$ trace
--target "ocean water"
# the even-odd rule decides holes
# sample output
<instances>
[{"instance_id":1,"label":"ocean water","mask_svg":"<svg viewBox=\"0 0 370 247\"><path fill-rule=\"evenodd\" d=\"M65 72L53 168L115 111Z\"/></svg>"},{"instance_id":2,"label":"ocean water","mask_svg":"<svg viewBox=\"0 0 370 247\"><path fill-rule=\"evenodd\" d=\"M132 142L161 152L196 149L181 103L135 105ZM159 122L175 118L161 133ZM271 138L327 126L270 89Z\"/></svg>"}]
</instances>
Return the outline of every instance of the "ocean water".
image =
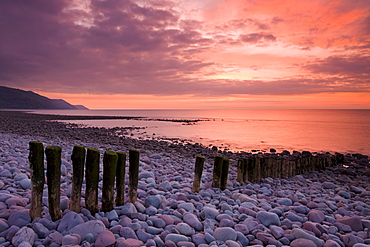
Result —
<instances>
[{"instance_id":1,"label":"ocean water","mask_svg":"<svg viewBox=\"0 0 370 247\"><path fill-rule=\"evenodd\" d=\"M233 110L39 110L34 112L38 113L70 115L128 116L143 117L150 119L180 119L193 120L197 119L204 120L188 125L178 122L129 120L98 120L70 121L70 122L99 127L143 127L132 132L134 138L146 139L159 138L178 138L200 143L206 146L216 146L222 149L228 149L234 151L241 151L262 150L268 152L271 147L278 151L287 150L291 151L295 150L300 151L325 152L360 153L370 155L370 110L282 110L254 109L238 110Z\"/></svg>"}]
</instances>

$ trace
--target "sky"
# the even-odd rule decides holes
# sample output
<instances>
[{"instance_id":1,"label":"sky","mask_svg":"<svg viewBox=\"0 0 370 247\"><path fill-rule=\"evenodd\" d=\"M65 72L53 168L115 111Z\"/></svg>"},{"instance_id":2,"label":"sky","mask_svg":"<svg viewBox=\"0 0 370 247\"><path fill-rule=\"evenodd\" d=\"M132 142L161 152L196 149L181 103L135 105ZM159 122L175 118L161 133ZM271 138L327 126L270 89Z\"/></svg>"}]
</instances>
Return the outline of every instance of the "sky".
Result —
<instances>
[{"instance_id":1,"label":"sky","mask_svg":"<svg viewBox=\"0 0 370 247\"><path fill-rule=\"evenodd\" d=\"M0 0L0 85L33 91L50 98L61 98L72 104L81 104L91 109L116 109L269 108L355 108L370 109L370 0L364 0L201 0L40 0Z\"/></svg>"}]
</instances>

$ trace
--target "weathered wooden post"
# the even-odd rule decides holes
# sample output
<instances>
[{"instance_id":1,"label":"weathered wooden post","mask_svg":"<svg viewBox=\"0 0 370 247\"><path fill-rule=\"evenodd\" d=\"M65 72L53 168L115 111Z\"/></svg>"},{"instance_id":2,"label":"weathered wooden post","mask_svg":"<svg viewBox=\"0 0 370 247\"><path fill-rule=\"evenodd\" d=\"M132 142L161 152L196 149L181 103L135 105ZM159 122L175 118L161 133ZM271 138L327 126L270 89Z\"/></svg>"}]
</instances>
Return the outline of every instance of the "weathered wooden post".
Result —
<instances>
[{"instance_id":1,"label":"weathered wooden post","mask_svg":"<svg viewBox=\"0 0 370 247\"><path fill-rule=\"evenodd\" d=\"M61 168L61 154L62 148L58 146L47 146L45 150L46 157L47 163L47 176L48 192L49 212L53 221L55 221L61 218L60 203L60 190Z\"/></svg>"},{"instance_id":2,"label":"weathered wooden post","mask_svg":"<svg viewBox=\"0 0 370 247\"><path fill-rule=\"evenodd\" d=\"M229 159L225 159L227 158L223 159L222 170L221 176L220 187L221 190L225 190L227 187L228 176L229 170Z\"/></svg>"},{"instance_id":3,"label":"weathered wooden post","mask_svg":"<svg viewBox=\"0 0 370 247\"><path fill-rule=\"evenodd\" d=\"M116 175L116 206L119 206L124 205L124 195L125 179L125 175L126 157L126 153L122 152L117 152L118 157Z\"/></svg>"},{"instance_id":4,"label":"weathered wooden post","mask_svg":"<svg viewBox=\"0 0 370 247\"><path fill-rule=\"evenodd\" d=\"M212 187L216 188L220 188L221 184L221 176L222 172L223 158L222 156L216 156L214 162L213 178L212 181Z\"/></svg>"},{"instance_id":5,"label":"weathered wooden post","mask_svg":"<svg viewBox=\"0 0 370 247\"><path fill-rule=\"evenodd\" d=\"M240 182L238 183L242 184L246 181L244 180L246 167L245 162L243 159L238 159L237 168L237 182Z\"/></svg>"},{"instance_id":6,"label":"weathered wooden post","mask_svg":"<svg viewBox=\"0 0 370 247\"><path fill-rule=\"evenodd\" d=\"M86 165L86 171L85 175L86 181L85 203L85 207L92 213L90 214L94 214L98 212L98 194L99 172L99 168L100 154L99 150L91 148L87 148Z\"/></svg>"},{"instance_id":7,"label":"weathered wooden post","mask_svg":"<svg viewBox=\"0 0 370 247\"><path fill-rule=\"evenodd\" d=\"M249 160L251 159L247 158L245 159L243 159L243 164L244 168L242 169L244 169L243 174L243 182L246 183L249 181L249 174L248 174Z\"/></svg>"},{"instance_id":8,"label":"weathered wooden post","mask_svg":"<svg viewBox=\"0 0 370 247\"><path fill-rule=\"evenodd\" d=\"M30 163L30 169L32 186L31 191L32 196L30 208L30 215L32 219L39 218L37 217L42 217L42 205L43 189L45 181L44 172L44 154L43 143L35 141L31 141L29 144L29 150L30 150L28 158Z\"/></svg>"},{"instance_id":9,"label":"weathered wooden post","mask_svg":"<svg viewBox=\"0 0 370 247\"><path fill-rule=\"evenodd\" d=\"M253 183L257 182L257 177L256 179L257 174L256 173L256 169L257 159L260 159L257 157L251 157L249 162L248 169L248 177L250 182ZM259 164L259 161L258 162Z\"/></svg>"},{"instance_id":10,"label":"weathered wooden post","mask_svg":"<svg viewBox=\"0 0 370 247\"><path fill-rule=\"evenodd\" d=\"M72 192L71 197L70 210L79 213L81 208L80 206L81 200L81 191L84 175L84 167L86 152L85 147L79 145L75 145L73 149L71 158L72 162L73 169L72 186Z\"/></svg>"},{"instance_id":11,"label":"weathered wooden post","mask_svg":"<svg viewBox=\"0 0 370 247\"><path fill-rule=\"evenodd\" d=\"M132 149L130 149L129 152L129 202L133 203L136 202L137 198L137 192L139 176L139 151Z\"/></svg>"},{"instance_id":12,"label":"weathered wooden post","mask_svg":"<svg viewBox=\"0 0 370 247\"><path fill-rule=\"evenodd\" d=\"M268 177L269 170L267 166L267 159L263 157L259 157L255 160L258 161L259 161L260 166L259 166L260 168L259 179ZM258 173L256 168L256 173L257 175ZM257 181L255 182L259 182L259 181L257 178ZM256 179L257 177L258 179L258 174L257 176ZM257 165L257 163L255 164ZM257 166L255 167L257 168Z\"/></svg>"},{"instance_id":13,"label":"weathered wooden post","mask_svg":"<svg viewBox=\"0 0 370 247\"><path fill-rule=\"evenodd\" d=\"M116 175L116 171L118 156L116 152L110 151L105 151L103 158L103 176L102 197L102 211L104 212L108 212L112 210L114 206L114 184Z\"/></svg>"},{"instance_id":14,"label":"weathered wooden post","mask_svg":"<svg viewBox=\"0 0 370 247\"><path fill-rule=\"evenodd\" d=\"M200 187L202 174L204 165L205 158L197 155L195 163L194 175L194 179L192 189L192 191L196 193L200 191Z\"/></svg>"}]
</instances>

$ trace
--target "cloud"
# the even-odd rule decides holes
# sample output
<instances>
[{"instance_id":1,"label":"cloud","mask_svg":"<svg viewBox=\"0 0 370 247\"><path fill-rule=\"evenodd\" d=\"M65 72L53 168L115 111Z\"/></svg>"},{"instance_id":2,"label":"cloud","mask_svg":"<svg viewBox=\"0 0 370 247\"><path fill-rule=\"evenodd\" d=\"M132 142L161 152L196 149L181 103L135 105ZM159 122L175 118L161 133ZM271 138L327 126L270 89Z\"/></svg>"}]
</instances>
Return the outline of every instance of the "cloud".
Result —
<instances>
[{"instance_id":1,"label":"cloud","mask_svg":"<svg viewBox=\"0 0 370 247\"><path fill-rule=\"evenodd\" d=\"M311 62L303 67L307 69L314 73L319 73L333 75L337 75L360 76L367 76L369 79L370 77L370 56L362 55L352 55L350 56L331 56L327 58L318 60ZM370 78L369 82L370 83Z\"/></svg>"},{"instance_id":2,"label":"cloud","mask_svg":"<svg viewBox=\"0 0 370 247\"><path fill-rule=\"evenodd\" d=\"M273 42L277 40L277 38L273 35L268 33L262 32L258 33L256 33L244 34L240 35L240 40L246 43L251 43L264 42L262 41L269 42Z\"/></svg>"},{"instance_id":3,"label":"cloud","mask_svg":"<svg viewBox=\"0 0 370 247\"><path fill-rule=\"evenodd\" d=\"M298 14L276 12L275 7L260 1L245 1L231 0L242 5L251 4L242 8L229 9L217 8L223 12L227 12L225 21L206 20L201 18L189 18L188 10L181 9L177 1L145 1L93 0L89 1L63 0L54 1L46 0L0 0L0 50L0 84L32 90L68 93L178 95L192 94L197 95L260 94L292 94L341 91L369 91L366 80L369 76L369 57L364 55L333 55L326 58L319 58L308 49L305 55L292 62L289 57L290 47L297 47L297 43L317 47L319 37L311 35L317 32L323 34L326 49L327 40L334 40L333 46L344 40L345 44L339 50L348 49L347 53L369 49L369 43L353 41L361 39L350 35L360 30L362 41L367 37L365 33L369 28L369 17L357 19L351 15L353 19L347 24L348 32L341 32L345 21L341 19L340 28L333 24L330 28L315 25L316 21L307 23L307 17L300 15L303 7L297 8ZM295 66L291 64L301 64L305 71L291 72L290 76L256 79L248 76L249 70L253 70L252 62L247 64L245 60L255 60L261 54L275 49L275 53L262 54L272 61L258 61L259 67L272 68L277 64L286 70ZM232 72L246 71L242 76L235 78L229 77L230 67L235 68ZM200 16L207 10L197 10ZM274 4L288 4L285 0ZM296 25L298 17L304 20ZM367 3L361 1L361 8ZM351 7L354 12L359 8ZM258 46L263 47L256 52ZM345 11L344 7L337 10ZM194 1L195 6L200 3ZM221 4L226 1L217 1Z\"/></svg>"}]
</instances>

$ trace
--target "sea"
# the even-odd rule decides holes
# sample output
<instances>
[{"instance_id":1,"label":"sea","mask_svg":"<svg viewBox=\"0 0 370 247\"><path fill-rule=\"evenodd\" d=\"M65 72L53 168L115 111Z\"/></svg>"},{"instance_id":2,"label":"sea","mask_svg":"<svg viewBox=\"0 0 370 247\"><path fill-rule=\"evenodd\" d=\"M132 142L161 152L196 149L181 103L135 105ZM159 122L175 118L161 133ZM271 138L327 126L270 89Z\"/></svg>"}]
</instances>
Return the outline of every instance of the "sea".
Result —
<instances>
[{"instance_id":1,"label":"sea","mask_svg":"<svg viewBox=\"0 0 370 247\"><path fill-rule=\"evenodd\" d=\"M172 140L184 140L188 142L200 144L211 147L215 146L222 150L252 152L270 152L270 149L274 149L278 152L285 150L292 151L359 153L370 156L370 109L346 110L328 110L322 109L318 110L294 109L219 109L212 110L206 109L198 110L35 110L34 113L69 115L142 117L142 119L130 120L89 120L67 121L85 126L103 127L107 128L120 127L135 127L128 137L142 139ZM159 121L162 120L198 120L193 122L169 121Z\"/></svg>"}]
</instances>

